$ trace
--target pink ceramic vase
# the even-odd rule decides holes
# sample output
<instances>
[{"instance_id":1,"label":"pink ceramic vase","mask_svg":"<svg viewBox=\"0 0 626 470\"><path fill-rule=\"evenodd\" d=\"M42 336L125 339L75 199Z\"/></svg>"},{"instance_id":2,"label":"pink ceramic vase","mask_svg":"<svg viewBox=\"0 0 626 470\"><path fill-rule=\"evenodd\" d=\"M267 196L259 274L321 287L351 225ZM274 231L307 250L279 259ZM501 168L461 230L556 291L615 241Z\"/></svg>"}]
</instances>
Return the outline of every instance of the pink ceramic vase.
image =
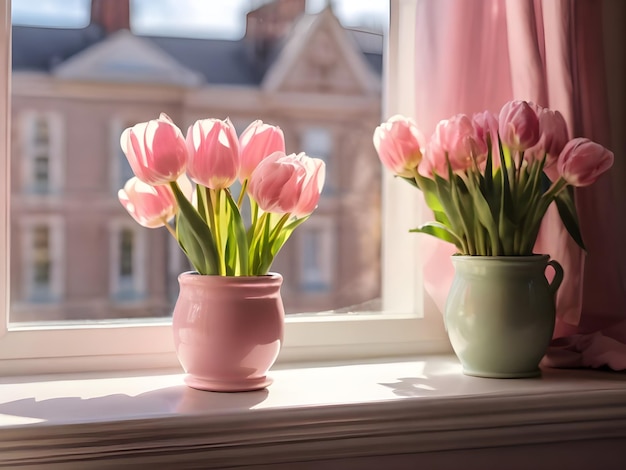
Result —
<instances>
[{"instance_id":1,"label":"pink ceramic vase","mask_svg":"<svg viewBox=\"0 0 626 470\"><path fill-rule=\"evenodd\" d=\"M284 309L280 293L283 276L273 273L262 276L238 277L202 275L187 271L179 276L180 291L173 313L173 333L178 358L187 375L184 381L191 387L202 390L230 392L263 389L272 382L266 374L277 358L283 341L284 321Z\"/></svg>"}]
</instances>

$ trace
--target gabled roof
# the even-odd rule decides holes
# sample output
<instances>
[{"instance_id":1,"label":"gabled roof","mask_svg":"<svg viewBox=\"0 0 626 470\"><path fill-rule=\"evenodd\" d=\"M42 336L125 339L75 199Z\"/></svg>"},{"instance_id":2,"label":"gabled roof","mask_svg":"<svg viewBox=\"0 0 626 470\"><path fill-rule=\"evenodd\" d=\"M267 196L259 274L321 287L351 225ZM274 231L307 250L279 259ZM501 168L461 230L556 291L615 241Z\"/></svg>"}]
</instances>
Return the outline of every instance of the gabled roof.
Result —
<instances>
[{"instance_id":1,"label":"gabled roof","mask_svg":"<svg viewBox=\"0 0 626 470\"><path fill-rule=\"evenodd\" d=\"M353 36L346 33L329 6L317 15L303 15L295 25L291 33L284 40L284 46L274 61L263 79L262 85L266 90L303 91L318 88L330 92L367 94L380 92L380 78L374 72L359 47Z\"/></svg>"},{"instance_id":2,"label":"gabled roof","mask_svg":"<svg viewBox=\"0 0 626 470\"><path fill-rule=\"evenodd\" d=\"M205 80L201 74L182 65L172 55L168 54L148 39L137 36L126 30L120 30L101 41L81 51L53 68L52 73L58 77L81 80L100 81L154 83L187 86L198 86Z\"/></svg>"}]
</instances>

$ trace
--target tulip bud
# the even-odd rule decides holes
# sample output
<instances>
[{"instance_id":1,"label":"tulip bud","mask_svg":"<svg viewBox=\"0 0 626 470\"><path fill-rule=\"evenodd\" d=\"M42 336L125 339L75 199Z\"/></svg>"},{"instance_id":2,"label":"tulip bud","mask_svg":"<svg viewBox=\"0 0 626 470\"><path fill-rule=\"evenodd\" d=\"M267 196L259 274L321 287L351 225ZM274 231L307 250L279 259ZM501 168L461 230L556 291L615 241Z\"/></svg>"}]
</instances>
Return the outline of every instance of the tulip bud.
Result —
<instances>
[{"instance_id":1,"label":"tulip bud","mask_svg":"<svg viewBox=\"0 0 626 470\"><path fill-rule=\"evenodd\" d=\"M472 117L472 121L478 136L487 145L491 145L492 159L492 167L500 167L498 135L498 122L497 117L491 111L482 111L484 112L474 114Z\"/></svg>"},{"instance_id":2,"label":"tulip bud","mask_svg":"<svg viewBox=\"0 0 626 470\"><path fill-rule=\"evenodd\" d=\"M181 131L166 114L162 113L158 119L136 124L135 126L125 129L120 138L120 145L135 175L143 182L152 185L161 185L174 181L184 172L187 159L187 152L184 138Z\"/></svg>"},{"instance_id":3,"label":"tulip bud","mask_svg":"<svg viewBox=\"0 0 626 470\"><path fill-rule=\"evenodd\" d=\"M425 141L423 136L414 122L410 119L399 115L395 115L386 122L376 128L373 137L373 142L382 163L395 174L406 177L411 177L413 173L423 158L422 151Z\"/></svg>"},{"instance_id":4,"label":"tulip bud","mask_svg":"<svg viewBox=\"0 0 626 470\"><path fill-rule=\"evenodd\" d=\"M309 157L303 153L299 153L296 157L304 167L306 172L304 180L302 182L302 192L299 200L296 206L292 212L294 216L300 218L311 214L317 206L325 180L325 164L323 160Z\"/></svg>"},{"instance_id":5,"label":"tulip bud","mask_svg":"<svg viewBox=\"0 0 626 470\"><path fill-rule=\"evenodd\" d=\"M484 111L480 113L475 113L472 117L472 122L476 131L478 138L483 140L486 144L489 140L497 145L498 119L491 111Z\"/></svg>"},{"instance_id":6,"label":"tulip bud","mask_svg":"<svg viewBox=\"0 0 626 470\"><path fill-rule=\"evenodd\" d=\"M239 177L241 182L249 178L252 173L263 159L277 151L285 152L285 146L284 135L280 127L265 124L260 120L256 120L249 125L241 135L239 141L241 153L241 167Z\"/></svg>"},{"instance_id":7,"label":"tulip bud","mask_svg":"<svg viewBox=\"0 0 626 470\"><path fill-rule=\"evenodd\" d=\"M540 136L539 127L539 121L536 113L528 102L517 100L506 103L502 108L499 115L499 132L502 143L515 151L523 151L535 145L538 141Z\"/></svg>"},{"instance_id":8,"label":"tulip bud","mask_svg":"<svg viewBox=\"0 0 626 470\"><path fill-rule=\"evenodd\" d=\"M248 189L251 197L263 211L282 214L293 212L299 203L303 189L302 182L306 177L306 169L298 160L294 154L286 155L282 152L276 152L261 162L250 178Z\"/></svg>"},{"instance_id":9,"label":"tulip bud","mask_svg":"<svg viewBox=\"0 0 626 470\"><path fill-rule=\"evenodd\" d=\"M544 109L539 116L540 129L546 152L549 156L557 158L569 140L569 135L565 119L559 111L552 111L548 109Z\"/></svg>"},{"instance_id":10,"label":"tulip bud","mask_svg":"<svg viewBox=\"0 0 626 470\"><path fill-rule=\"evenodd\" d=\"M446 177L448 173L448 161L453 172L466 170L474 164L478 165L485 160L487 152L487 145L484 139L479 134L471 119L467 115L459 114L447 120L443 120L438 123L429 143L426 154L427 163L423 163L420 167L420 172L428 174L434 172L441 176Z\"/></svg>"},{"instance_id":11,"label":"tulip bud","mask_svg":"<svg viewBox=\"0 0 626 470\"><path fill-rule=\"evenodd\" d=\"M126 183L123 189L119 189L118 196L121 203L135 220L141 225L148 228L157 228L162 226L175 215L177 211L177 207L174 196L170 187L166 185L152 186L143 182L136 177L132 177Z\"/></svg>"},{"instance_id":12,"label":"tulip bud","mask_svg":"<svg viewBox=\"0 0 626 470\"><path fill-rule=\"evenodd\" d=\"M223 189L229 187L237 177L240 167L239 144L235 129L230 120L206 119L197 121L188 129L186 140L189 157L187 172L192 180L211 189Z\"/></svg>"},{"instance_id":13,"label":"tulip bud","mask_svg":"<svg viewBox=\"0 0 626 470\"><path fill-rule=\"evenodd\" d=\"M557 163L557 169L562 178L569 184L573 186L582 187L590 185L595 182L598 177L613 165L614 157L613 153L599 144L585 138L575 138L566 144L558 158Z\"/></svg>"}]
</instances>

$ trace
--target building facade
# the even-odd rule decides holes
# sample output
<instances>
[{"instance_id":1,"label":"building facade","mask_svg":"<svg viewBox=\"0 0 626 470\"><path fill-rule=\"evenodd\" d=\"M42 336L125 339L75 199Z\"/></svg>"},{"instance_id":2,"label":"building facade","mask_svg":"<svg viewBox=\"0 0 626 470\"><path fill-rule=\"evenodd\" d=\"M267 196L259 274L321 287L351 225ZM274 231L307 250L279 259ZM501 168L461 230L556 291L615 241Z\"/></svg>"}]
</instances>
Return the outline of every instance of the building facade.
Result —
<instances>
[{"instance_id":1,"label":"building facade","mask_svg":"<svg viewBox=\"0 0 626 470\"><path fill-rule=\"evenodd\" d=\"M283 298L288 312L331 310L367 303L380 295L380 166L370 137L381 116L380 83L382 41L379 35L344 30L330 7L315 15L304 14L304 0L277 0L247 14L247 37L234 41L137 36L130 31L129 8L125 1L92 0L92 23L84 29L53 29L13 26L11 205L11 271L12 321L44 321L168 316L177 293L177 274L190 268L185 257L165 229L146 229L135 223L118 202L116 193L132 174L118 143L122 129L165 112L184 130L198 118L230 118L239 132L257 118L283 128L288 153L302 151L327 161L327 181L318 209L307 223L298 228L278 256L272 269L284 275Z\"/></svg>"}]
</instances>

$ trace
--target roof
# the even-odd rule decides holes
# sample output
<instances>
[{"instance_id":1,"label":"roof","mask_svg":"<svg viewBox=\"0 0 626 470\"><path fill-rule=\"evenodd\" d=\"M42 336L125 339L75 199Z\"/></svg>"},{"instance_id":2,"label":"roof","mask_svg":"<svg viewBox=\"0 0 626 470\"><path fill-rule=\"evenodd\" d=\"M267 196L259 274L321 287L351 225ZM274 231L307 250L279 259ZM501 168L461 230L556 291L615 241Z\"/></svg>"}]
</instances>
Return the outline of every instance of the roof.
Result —
<instances>
[{"instance_id":1,"label":"roof","mask_svg":"<svg viewBox=\"0 0 626 470\"><path fill-rule=\"evenodd\" d=\"M101 28L95 25L91 25L81 29L70 29L17 26L12 26L12 64L14 70L22 70L48 72L55 66L72 56L102 40L105 36Z\"/></svg>"},{"instance_id":2,"label":"roof","mask_svg":"<svg viewBox=\"0 0 626 470\"><path fill-rule=\"evenodd\" d=\"M168 37L138 36L153 43L187 68L197 72L204 77L207 83L245 85L259 85L263 78L263 73L253 59L251 43L245 39L233 41L225 40ZM71 29L24 26L13 26L12 51L13 70L34 71L51 73L55 67L88 48L104 40L107 36L99 26L93 24L81 29ZM363 53L366 60L374 72L380 75L382 70L382 38L362 31L347 30ZM271 54L267 57L275 58L277 54ZM379 53L376 44L381 44Z\"/></svg>"},{"instance_id":3,"label":"roof","mask_svg":"<svg viewBox=\"0 0 626 470\"><path fill-rule=\"evenodd\" d=\"M159 47L172 56L181 64L203 75L208 83L219 83L239 85L257 85L261 82L252 69L248 60L246 46L243 40L234 41L222 40L161 37L143 37L152 41Z\"/></svg>"}]
</instances>

